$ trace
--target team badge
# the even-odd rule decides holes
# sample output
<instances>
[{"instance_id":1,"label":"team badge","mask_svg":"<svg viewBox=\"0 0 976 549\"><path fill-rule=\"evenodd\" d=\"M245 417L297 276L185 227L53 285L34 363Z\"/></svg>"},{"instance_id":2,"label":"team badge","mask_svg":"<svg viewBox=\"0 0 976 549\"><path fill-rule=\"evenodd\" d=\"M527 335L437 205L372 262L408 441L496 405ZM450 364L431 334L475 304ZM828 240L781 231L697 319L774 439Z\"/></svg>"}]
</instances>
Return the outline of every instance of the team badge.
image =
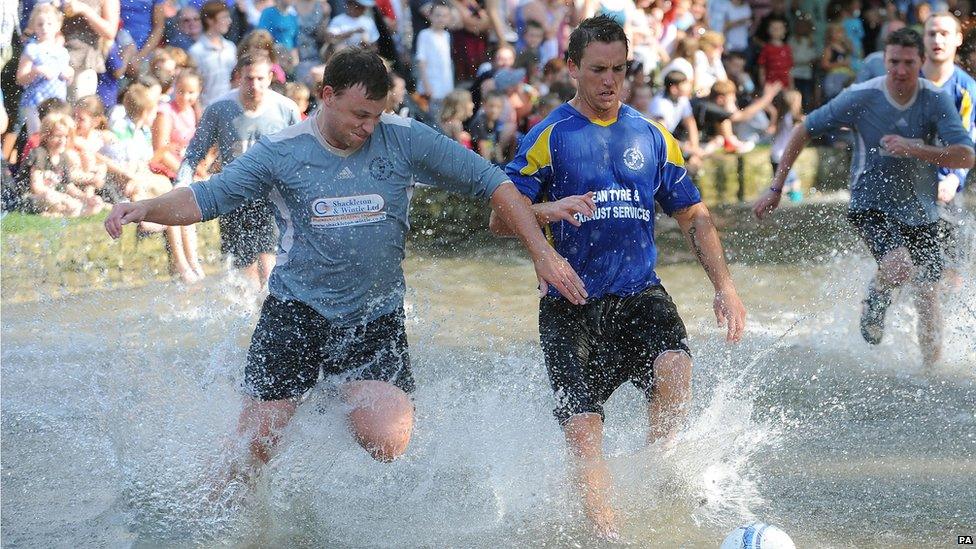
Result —
<instances>
[{"instance_id":1,"label":"team badge","mask_svg":"<svg viewBox=\"0 0 976 549\"><path fill-rule=\"evenodd\" d=\"M625 165L630 169L635 171L641 169L644 165L645 159L641 151L635 147L631 147L624 152L623 159Z\"/></svg>"},{"instance_id":2,"label":"team badge","mask_svg":"<svg viewBox=\"0 0 976 549\"><path fill-rule=\"evenodd\" d=\"M369 170L370 176L376 180L386 180L390 178L393 172L393 164L388 158L382 157L377 157L369 162Z\"/></svg>"}]
</instances>

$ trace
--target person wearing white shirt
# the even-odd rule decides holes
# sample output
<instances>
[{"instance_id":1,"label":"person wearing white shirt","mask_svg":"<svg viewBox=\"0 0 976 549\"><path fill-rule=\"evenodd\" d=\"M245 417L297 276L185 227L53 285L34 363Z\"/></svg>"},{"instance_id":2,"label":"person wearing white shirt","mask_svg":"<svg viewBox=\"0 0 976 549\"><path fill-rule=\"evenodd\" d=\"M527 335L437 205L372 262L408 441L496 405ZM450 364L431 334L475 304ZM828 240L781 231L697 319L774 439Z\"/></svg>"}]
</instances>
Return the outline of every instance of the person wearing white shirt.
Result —
<instances>
[{"instance_id":1,"label":"person wearing white shirt","mask_svg":"<svg viewBox=\"0 0 976 549\"><path fill-rule=\"evenodd\" d=\"M205 33L188 49L188 54L197 64L203 85L199 103L204 108L231 90L231 73L237 61L236 45L221 36L228 31L231 24L231 15L226 5L221 2L207 2L200 10Z\"/></svg>"},{"instance_id":2,"label":"person wearing white shirt","mask_svg":"<svg viewBox=\"0 0 976 549\"><path fill-rule=\"evenodd\" d=\"M328 26L327 31L329 35L330 42L341 42L351 46L374 46L380 35L370 11L375 5L375 0L346 0L346 13L333 17Z\"/></svg>"}]
</instances>

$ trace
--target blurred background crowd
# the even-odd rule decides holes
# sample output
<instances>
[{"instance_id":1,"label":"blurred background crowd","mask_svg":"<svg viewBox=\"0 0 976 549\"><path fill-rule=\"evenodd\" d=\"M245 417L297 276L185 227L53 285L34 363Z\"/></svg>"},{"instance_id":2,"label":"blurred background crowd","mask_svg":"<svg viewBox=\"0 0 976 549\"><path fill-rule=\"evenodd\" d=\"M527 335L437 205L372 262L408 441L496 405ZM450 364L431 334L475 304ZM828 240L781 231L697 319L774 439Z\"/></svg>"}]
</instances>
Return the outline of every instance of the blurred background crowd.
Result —
<instances>
[{"instance_id":1,"label":"blurred background crowd","mask_svg":"<svg viewBox=\"0 0 976 549\"><path fill-rule=\"evenodd\" d=\"M622 99L650 118L658 120L679 138L692 171L711 154L744 154L759 144L770 144L774 162L792 124L855 81L877 75L877 56L887 32L906 26L919 28L931 12L948 10L961 19L966 38L956 61L971 73L976 69L976 20L970 0L895 0L418 0L25 0L4 2L0 32L2 95L3 208L61 216L95 215L114 202L154 196L170 188L205 108L238 86L237 60L247 53L269 57L272 63L271 90L294 101L303 118L313 111L324 64L336 51L358 44L377 49L397 75L388 110L427 123L497 164L508 162L526 131L576 92L563 57L569 33L581 18L603 13L621 22L629 37L632 55ZM220 169L216 153L194 166L198 178ZM799 185L786 189L791 200L803 199Z\"/></svg>"}]
</instances>

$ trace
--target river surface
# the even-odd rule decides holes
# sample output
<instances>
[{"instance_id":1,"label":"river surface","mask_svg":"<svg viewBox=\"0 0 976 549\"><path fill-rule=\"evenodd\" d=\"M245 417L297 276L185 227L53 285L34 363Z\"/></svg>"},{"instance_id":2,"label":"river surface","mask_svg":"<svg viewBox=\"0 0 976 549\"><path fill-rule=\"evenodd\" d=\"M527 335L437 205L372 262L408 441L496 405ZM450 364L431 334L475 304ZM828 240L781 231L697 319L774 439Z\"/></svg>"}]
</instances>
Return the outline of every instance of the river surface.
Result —
<instances>
[{"instance_id":1,"label":"river surface","mask_svg":"<svg viewBox=\"0 0 976 549\"><path fill-rule=\"evenodd\" d=\"M600 547L583 525L578 501L568 483L565 444L551 413L553 402L538 344L533 272L528 261L499 252L464 258L414 254L406 260L408 333L417 386L417 428L407 456L391 464L373 463L348 435L341 406L325 390L313 390L286 432L279 451L249 494L213 500L206 479L227 444L242 403L238 388L258 305L222 275L190 288L170 283L2 305L2 542L5 547L384 547ZM733 265L732 270L749 313L748 335L740 345L726 345L711 313L711 290L700 267L686 263L661 267L659 273L686 322L695 361L693 411L674 448L645 447L646 417L637 390L623 386L608 403L606 441L623 521L623 544L659 547L716 547L734 526L757 518L783 527L801 547L885 547L954 546L958 535L976 535L976 278L964 269L962 289L944 297L947 325L944 363L933 371L922 371L908 292L899 295L890 311L884 343L872 349L857 331L858 306L874 264L860 247L810 264Z\"/></svg>"}]
</instances>

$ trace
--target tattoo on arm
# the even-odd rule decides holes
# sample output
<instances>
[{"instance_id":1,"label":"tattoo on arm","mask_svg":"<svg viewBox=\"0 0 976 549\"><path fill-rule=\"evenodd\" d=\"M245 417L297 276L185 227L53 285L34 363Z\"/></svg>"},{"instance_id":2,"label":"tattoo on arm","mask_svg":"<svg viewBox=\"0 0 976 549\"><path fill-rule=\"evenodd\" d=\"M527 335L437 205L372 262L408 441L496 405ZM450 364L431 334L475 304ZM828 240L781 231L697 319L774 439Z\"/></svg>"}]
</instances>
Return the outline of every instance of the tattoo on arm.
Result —
<instances>
[{"instance_id":1,"label":"tattoo on arm","mask_svg":"<svg viewBox=\"0 0 976 549\"><path fill-rule=\"evenodd\" d=\"M700 245L696 237L697 233L697 227L693 224L688 231L688 235L694 252L699 262L708 273L710 267L706 261Z\"/></svg>"}]
</instances>

